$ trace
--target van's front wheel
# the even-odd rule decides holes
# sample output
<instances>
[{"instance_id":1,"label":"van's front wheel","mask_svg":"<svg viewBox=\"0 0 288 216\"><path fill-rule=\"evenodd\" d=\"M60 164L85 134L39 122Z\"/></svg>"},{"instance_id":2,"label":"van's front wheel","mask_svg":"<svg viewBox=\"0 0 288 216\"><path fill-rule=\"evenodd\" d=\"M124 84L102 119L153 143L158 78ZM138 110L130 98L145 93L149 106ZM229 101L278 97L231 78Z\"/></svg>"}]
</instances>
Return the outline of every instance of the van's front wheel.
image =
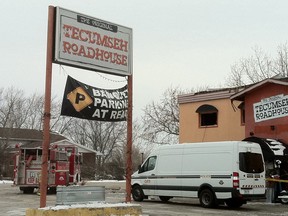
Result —
<instances>
[{"instance_id":1,"label":"van's front wheel","mask_svg":"<svg viewBox=\"0 0 288 216\"><path fill-rule=\"evenodd\" d=\"M134 201L138 201L139 202L143 201L144 197L144 194L142 188L138 185L136 185L132 187L132 196L134 200Z\"/></svg>"},{"instance_id":2,"label":"van's front wheel","mask_svg":"<svg viewBox=\"0 0 288 216\"><path fill-rule=\"evenodd\" d=\"M207 208L211 208L216 206L216 199L213 193L210 189L205 189L201 191L199 198L200 203L202 207Z\"/></svg>"},{"instance_id":3,"label":"van's front wheel","mask_svg":"<svg viewBox=\"0 0 288 216\"><path fill-rule=\"evenodd\" d=\"M283 204L288 204L288 199L287 198L283 198L279 200L281 201L280 202Z\"/></svg>"}]
</instances>

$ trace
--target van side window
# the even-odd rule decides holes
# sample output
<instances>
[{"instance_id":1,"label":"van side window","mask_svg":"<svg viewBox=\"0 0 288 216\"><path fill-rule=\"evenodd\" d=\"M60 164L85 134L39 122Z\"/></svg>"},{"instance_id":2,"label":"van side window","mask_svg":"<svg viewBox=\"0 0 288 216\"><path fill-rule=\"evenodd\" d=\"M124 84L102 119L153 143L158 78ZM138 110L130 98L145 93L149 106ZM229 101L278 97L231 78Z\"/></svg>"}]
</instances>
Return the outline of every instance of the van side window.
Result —
<instances>
[{"instance_id":1,"label":"van side window","mask_svg":"<svg viewBox=\"0 0 288 216\"><path fill-rule=\"evenodd\" d=\"M150 156L152 157L148 158L139 171L139 173L145 172L148 171L153 170L155 167L157 156Z\"/></svg>"}]
</instances>

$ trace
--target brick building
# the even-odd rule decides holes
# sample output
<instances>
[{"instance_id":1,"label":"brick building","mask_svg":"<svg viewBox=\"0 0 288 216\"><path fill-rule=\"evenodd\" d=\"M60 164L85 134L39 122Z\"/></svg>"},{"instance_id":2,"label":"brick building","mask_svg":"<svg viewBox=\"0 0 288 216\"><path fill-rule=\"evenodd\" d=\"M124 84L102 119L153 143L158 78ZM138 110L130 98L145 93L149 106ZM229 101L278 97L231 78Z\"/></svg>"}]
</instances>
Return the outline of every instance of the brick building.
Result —
<instances>
[{"instance_id":1,"label":"brick building","mask_svg":"<svg viewBox=\"0 0 288 216\"><path fill-rule=\"evenodd\" d=\"M191 94L179 95L178 99L180 114L180 132L179 143L192 142L216 141L233 140L241 140L250 136L255 136L265 138L271 138L279 140L288 144L288 78L270 78L258 83L240 88L226 88L202 92Z\"/></svg>"},{"instance_id":2,"label":"brick building","mask_svg":"<svg viewBox=\"0 0 288 216\"><path fill-rule=\"evenodd\" d=\"M245 137L251 136L255 136L265 138L271 138L283 141L283 142L288 144L288 78L283 79L267 79L249 87L231 96L231 101L242 101L245 112Z\"/></svg>"}]
</instances>

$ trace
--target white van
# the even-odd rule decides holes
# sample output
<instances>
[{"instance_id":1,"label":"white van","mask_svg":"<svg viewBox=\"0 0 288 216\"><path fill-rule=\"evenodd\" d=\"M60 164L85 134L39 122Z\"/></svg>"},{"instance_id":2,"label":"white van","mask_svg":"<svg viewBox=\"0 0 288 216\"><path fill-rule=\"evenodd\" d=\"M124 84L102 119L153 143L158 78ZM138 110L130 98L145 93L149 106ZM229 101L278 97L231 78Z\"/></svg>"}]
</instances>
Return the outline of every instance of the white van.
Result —
<instances>
[{"instance_id":1,"label":"white van","mask_svg":"<svg viewBox=\"0 0 288 216\"><path fill-rule=\"evenodd\" d=\"M243 141L226 141L222 142L191 143L160 146L147 158L137 172L132 175L132 196L135 201L141 201L149 196L158 196L163 201L167 201L174 197L190 197L199 198L200 204L204 207L214 207L225 202L227 206L235 208L242 206L247 200L265 198L265 171L262 152L259 144Z\"/></svg>"}]
</instances>

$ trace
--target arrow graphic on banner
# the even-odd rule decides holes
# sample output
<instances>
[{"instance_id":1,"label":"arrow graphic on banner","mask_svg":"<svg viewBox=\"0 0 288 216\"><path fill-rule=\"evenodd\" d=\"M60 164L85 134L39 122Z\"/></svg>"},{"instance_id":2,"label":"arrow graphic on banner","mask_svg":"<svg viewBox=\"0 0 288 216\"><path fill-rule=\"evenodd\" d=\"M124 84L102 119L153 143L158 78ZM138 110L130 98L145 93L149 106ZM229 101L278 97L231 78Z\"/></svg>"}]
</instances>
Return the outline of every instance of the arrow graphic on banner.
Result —
<instances>
[{"instance_id":1,"label":"arrow graphic on banner","mask_svg":"<svg viewBox=\"0 0 288 216\"><path fill-rule=\"evenodd\" d=\"M93 100L86 92L82 87L77 87L76 89L71 92L67 95L67 98L71 103L77 112L79 112L88 106L93 103Z\"/></svg>"}]
</instances>

